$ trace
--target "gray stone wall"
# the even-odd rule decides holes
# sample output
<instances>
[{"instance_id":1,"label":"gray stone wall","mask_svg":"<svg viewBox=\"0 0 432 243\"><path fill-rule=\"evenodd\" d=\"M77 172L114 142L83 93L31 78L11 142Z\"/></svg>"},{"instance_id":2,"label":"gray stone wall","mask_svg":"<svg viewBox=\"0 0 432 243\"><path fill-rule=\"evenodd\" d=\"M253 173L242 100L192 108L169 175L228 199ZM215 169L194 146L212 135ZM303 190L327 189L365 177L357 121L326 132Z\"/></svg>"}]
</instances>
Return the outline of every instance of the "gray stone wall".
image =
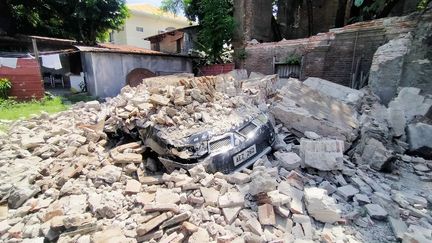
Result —
<instances>
[{"instance_id":1,"label":"gray stone wall","mask_svg":"<svg viewBox=\"0 0 432 243\"><path fill-rule=\"evenodd\" d=\"M86 52L82 54L83 64L88 90L91 95L103 98L106 97L112 97L118 95L120 91L126 84L126 77L129 72L137 68L145 68L159 75L162 75L176 73L192 73L192 59L185 57L166 56L146 55L111 53Z\"/></svg>"}]
</instances>

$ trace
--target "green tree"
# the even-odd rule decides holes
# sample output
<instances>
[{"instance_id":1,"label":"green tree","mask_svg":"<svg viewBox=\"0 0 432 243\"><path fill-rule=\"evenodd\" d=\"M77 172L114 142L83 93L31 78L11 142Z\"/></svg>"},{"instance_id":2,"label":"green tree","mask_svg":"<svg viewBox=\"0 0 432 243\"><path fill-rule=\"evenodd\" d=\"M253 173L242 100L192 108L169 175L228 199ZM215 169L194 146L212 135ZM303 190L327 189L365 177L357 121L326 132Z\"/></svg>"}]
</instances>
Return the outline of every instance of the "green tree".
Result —
<instances>
[{"instance_id":1,"label":"green tree","mask_svg":"<svg viewBox=\"0 0 432 243\"><path fill-rule=\"evenodd\" d=\"M232 37L234 27L233 10L233 0L164 0L162 3L162 9L171 12L177 13L181 10L183 10L187 18L193 21L198 20L200 27L198 34L198 45L199 49L207 53L209 56L211 63L218 63L222 62L221 56L224 51L224 46L230 44Z\"/></svg>"},{"instance_id":2,"label":"green tree","mask_svg":"<svg viewBox=\"0 0 432 243\"><path fill-rule=\"evenodd\" d=\"M200 20L200 24L202 27L199 32L198 39L201 45L203 50L208 53L211 60L216 63L221 61L221 55L224 49L224 45L228 45L231 41L234 27L234 22L232 12L232 2L229 0L202 0L203 6L204 17Z\"/></svg>"},{"instance_id":3,"label":"green tree","mask_svg":"<svg viewBox=\"0 0 432 243\"><path fill-rule=\"evenodd\" d=\"M203 19L204 15L203 2L202 0L162 0L161 9L168 12L173 12L171 13L177 14L181 11L183 11L185 15L189 20L194 21L200 20Z\"/></svg>"},{"instance_id":4,"label":"green tree","mask_svg":"<svg viewBox=\"0 0 432 243\"><path fill-rule=\"evenodd\" d=\"M71 38L87 44L95 44L98 38L103 37L108 30L117 29L121 26L128 15L128 12L124 0L34 0L30 1L22 0L6 0L6 7L1 11L4 11L9 24L6 28L6 33L13 34L17 33L48 36L62 38Z\"/></svg>"}]
</instances>

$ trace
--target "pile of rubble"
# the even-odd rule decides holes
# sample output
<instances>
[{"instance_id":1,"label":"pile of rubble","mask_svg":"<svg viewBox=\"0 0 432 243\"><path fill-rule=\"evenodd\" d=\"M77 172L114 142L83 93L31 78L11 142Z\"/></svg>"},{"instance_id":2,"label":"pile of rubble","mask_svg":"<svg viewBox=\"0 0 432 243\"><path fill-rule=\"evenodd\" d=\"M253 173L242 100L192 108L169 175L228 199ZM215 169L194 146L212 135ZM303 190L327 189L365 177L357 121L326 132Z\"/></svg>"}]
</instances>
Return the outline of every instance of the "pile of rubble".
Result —
<instances>
[{"instance_id":1,"label":"pile of rubble","mask_svg":"<svg viewBox=\"0 0 432 243\"><path fill-rule=\"evenodd\" d=\"M213 77L194 78L189 76L149 79L136 88L125 87L120 95L102 104L96 101L77 104L67 111L53 115L43 114L37 117L11 124L8 133L0 135L0 241L5 242L225 242L357 242L387 241L427 242L432 240L431 185L426 179L431 177L432 161L403 154L404 150L392 149L392 161L388 162L386 150L403 142L394 140L395 135L402 139L405 135L395 128L401 124L394 120L391 126L377 120L386 108L379 106L373 95L366 93L347 104L342 100L323 94L296 80L288 80L279 91L275 88L279 83L277 76L259 76L248 79L243 71L235 71L229 74ZM258 112L268 108L275 117L277 137L273 153L258 160L252 168L226 175L219 172L212 174L199 165L189 170L179 169L169 173L155 173L155 161L145 156L146 147L141 141L127 142L110 139L109 134L121 131L131 134L135 128L151 125L168 127L172 133L165 136L182 137L184 130L205 127L218 128L218 122L240 123L242 108ZM383 161L399 168L392 173L384 174L378 171L377 161ZM270 105L253 106L265 99ZM161 79L166 81L164 87L160 86ZM413 112L407 105L406 114ZM398 100L406 97L402 91ZM236 95L244 91L247 95Z\"/></svg>"},{"instance_id":2,"label":"pile of rubble","mask_svg":"<svg viewBox=\"0 0 432 243\"><path fill-rule=\"evenodd\" d=\"M157 129L161 132L160 137L164 139L177 140L201 131L211 130L216 134L220 134L243 123L248 118L241 114L249 114L249 119L259 114L259 109L248 101L245 96L239 96L239 81L248 77L244 69L235 73L238 77L234 75L225 75L205 77L175 76L169 76L146 79L144 83L135 88L127 86L121 90L121 94L107 101L109 119L106 122L106 131L115 133L119 130L129 133L133 130L154 126L158 128L162 127L167 129Z\"/></svg>"}]
</instances>

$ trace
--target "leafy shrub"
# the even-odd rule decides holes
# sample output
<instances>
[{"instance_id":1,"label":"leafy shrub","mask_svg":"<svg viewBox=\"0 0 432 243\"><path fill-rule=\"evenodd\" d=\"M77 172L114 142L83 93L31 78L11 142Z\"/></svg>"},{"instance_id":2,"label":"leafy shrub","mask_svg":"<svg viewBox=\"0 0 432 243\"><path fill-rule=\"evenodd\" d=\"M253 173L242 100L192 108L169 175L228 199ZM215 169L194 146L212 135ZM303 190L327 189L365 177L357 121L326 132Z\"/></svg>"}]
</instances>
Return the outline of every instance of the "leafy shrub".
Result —
<instances>
[{"instance_id":1,"label":"leafy shrub","mask_svg":"<svg viewBox=\"0 0 432 243\"><path fill-rule=\"evenodd\" d=\"M284 63L290 65L300 65L301 63L301 56L298 56L300 55L293 53L295 54L290 54L289 56L285 58Z\"/></svg>"},{"instance_id":2,"label":"leafy shrub","mask_svg":"<svg viewBox=\"0 0 432 243\"><path fill-rule=\"evenodd\" d=\"M10 80L6 78L0 78L0 98L2 99L6 99L8 98L8 94L11 88L12 88L12 84Z\"/></svg>"}]
</instances>

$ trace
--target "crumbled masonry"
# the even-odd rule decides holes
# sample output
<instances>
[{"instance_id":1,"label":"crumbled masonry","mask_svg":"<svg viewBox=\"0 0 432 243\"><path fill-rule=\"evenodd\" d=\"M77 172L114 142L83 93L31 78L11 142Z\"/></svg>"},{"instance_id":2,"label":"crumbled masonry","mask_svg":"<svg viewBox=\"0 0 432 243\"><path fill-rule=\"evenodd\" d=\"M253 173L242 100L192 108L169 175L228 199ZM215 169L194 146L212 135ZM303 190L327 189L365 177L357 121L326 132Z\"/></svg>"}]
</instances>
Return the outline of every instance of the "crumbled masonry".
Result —
<instances>
[{"instance_id":1,"label":"crumbled masonry","mask_svg":"<svg viewBox=\"0 0 432 243\"><path fill-rule=\"evenodd\" d=\"M193 242L399 242L432 242L431 192L432 188L432 161L417 156L427 152L426 136L424 124L429 124L427 113L417 114L413 120L410 109L400 109L404 117L404 123L386 115L391 107L382 106L376 97L366 90L348 105L340 99L320 93L293 79L282 85L276 76L256 76L249 80L244 70L236 70L228 74L214 77L170 76L149 79L136 88L125 87L120 95L102 103L95 101L77 104L67 111L52 115L44 113L31 119L9 123L9 132L0 135L0 242L7 242ZM242 108L253 112L268 111L274 115L277 138L272 153L259 159L252 167L230 174L208 173L202 164L188 170L176 169L170 173L164 173L159 163L147 151L147 147L138 137L134 137L134 129L153 123L168 128L170 133L160 135L173 140L182 138L186 133L208 127L221 131L227 126L240 121ZM402 92L393 102L403 102L409 108L403 97L422 95L408 90ZM170 85L160 87L161 80ZM408 134L399 126L408 127ZM326 85L327 81L321 80L319 85ZM329 104L339 109L328 109ZM423 95L425 107L429 104ZM321 103L316 105L317 96Z\"/></svg>"}]
</instances>

